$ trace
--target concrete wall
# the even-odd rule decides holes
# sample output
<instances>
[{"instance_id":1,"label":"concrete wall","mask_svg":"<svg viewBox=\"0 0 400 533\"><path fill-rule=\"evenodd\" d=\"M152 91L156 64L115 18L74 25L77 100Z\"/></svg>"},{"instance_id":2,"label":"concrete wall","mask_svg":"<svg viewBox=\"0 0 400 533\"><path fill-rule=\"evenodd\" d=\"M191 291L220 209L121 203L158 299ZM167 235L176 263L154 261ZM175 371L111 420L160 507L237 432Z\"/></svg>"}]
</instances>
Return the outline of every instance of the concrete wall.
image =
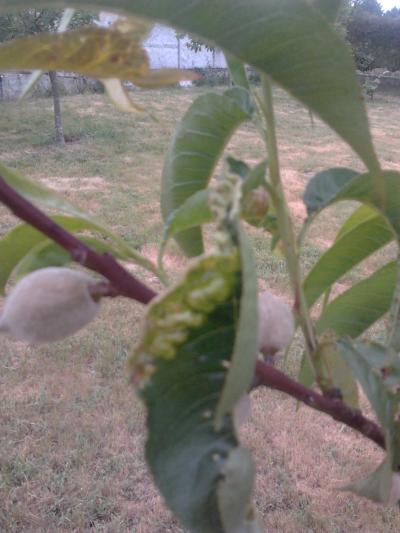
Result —
<instances>
[{"instance_id":1,"label":"concrete wall","mask_svg":"<svg viewBox=\"0 0 400 533\"><path fill-rule=\"evenodd\" d=\"M8 72L0 74L0 99L10 100L18 98L18 97L30 78L30 72ZM61 94L79 94L87 90L95 90L99 85L97 81L88 79L83 76L71 73L58 73L58 81ZM48 96L52 93L48 74L44 74L34 89L33 96Z\"/></svg>"},{"instance_id":2,"label":"concrete wall","mask_svg":"<svg viewBox=\"0 0 400 533\"><path fill-rule=\"evenodd\" d=\"M149 56L151 68L157 69L160 68L180 68L184 69L201 68L226 68L226 64L224 56L222 52L217 50L214 52L207 51L204 47L200 52L195 53L186 46L189 40L188 38L178 39L174 30L161 25L156 25L144 43L144 47L147 51Z\"/></svg>"}]
</instances>

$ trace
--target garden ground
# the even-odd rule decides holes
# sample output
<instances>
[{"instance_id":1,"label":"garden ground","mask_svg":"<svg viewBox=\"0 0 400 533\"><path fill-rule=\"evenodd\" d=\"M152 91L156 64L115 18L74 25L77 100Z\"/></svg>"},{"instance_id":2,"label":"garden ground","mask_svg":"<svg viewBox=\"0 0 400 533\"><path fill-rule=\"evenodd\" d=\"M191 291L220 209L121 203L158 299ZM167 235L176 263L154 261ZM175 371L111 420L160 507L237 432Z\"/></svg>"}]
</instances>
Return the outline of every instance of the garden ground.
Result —
<instances>
[{"instance_id":1,"label":"garden ground","mask_svg":"<svg viewBox=\"0 0 400 533\"><path fill-rule=\"evenodd\" d=\"M106 301L100 317L83 332L61 343L37 348L0 338L0 531L14 532L95 531L149 533L180 532L180 528L160 499L143 462L144 412L126 378L125 362L138 335L142 307L129 301ZM152 111L158 122L147 116L128 116L115 111L104 96L92 95L63 98L64 126L70 142L63 149L52 145L53 131L51 101L46 99L0 104L0 161L55 189L99 217L148 257L155 258L162 230L158 203L163 156L178 120L193 99L206 89L184 89L135 93L138 102ZM280 394L261 389L253 394L252 418L242 431L245 443L255 455L258 473L255 500L267 531L300 532L387 532L400 530L399 510L382 507L338 490L344 484L371 471L380 460L381 451L348 428L306 408L296 409L296 403ZM280 91L276 91L281 160L290 208L299 227L305 213L300 195L308 179L317 171L334 166L361 167L353 153L317 119L313 128L307 111ZM378 94L369 109L376 145L384 167L400 170L400 100ZM256 250L261 288L268 287L291 302L283 259L270 254L268 237L251 231ZM303 264L306 271L332 240L341 221L353 206L346 203L328 211L313 227L304 247ZM253 164L264 158L263 145L252 126L242 127L227 150ZM339 293L394 252L389 246L342 280L334 290ZM173 244L169 249L166 265L175 279L186 263ZM301 355L301 342L296 339L286 370L294 375ZM4 209L0 210L1 234L6 233L17 221ZM157 290L161 288L156 279L135 269Z\"/></svg>"}]
</instances>

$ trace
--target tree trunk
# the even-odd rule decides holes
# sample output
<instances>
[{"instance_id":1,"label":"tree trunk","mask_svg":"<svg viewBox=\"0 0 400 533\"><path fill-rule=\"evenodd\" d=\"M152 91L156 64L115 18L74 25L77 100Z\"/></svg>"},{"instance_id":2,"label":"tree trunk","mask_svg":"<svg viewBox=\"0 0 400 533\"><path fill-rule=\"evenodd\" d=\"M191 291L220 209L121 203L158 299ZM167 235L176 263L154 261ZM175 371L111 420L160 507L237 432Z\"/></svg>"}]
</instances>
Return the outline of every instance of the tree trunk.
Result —
<instances>
[{"instance_id":1,"label":"tree trunk","mask_svg":"<svg viewBox=\"0 0 400 533\"><path fill-rule=\"evenodd\" d=\"M54 71L49 71L49 76L51 84L53 100L54 108L54 116L56 135L56 143L60 145L65 145L65 139L63 130L61 113L60 98L59 89L57 81L57 73Z\"/></svg>"}]
</instances>

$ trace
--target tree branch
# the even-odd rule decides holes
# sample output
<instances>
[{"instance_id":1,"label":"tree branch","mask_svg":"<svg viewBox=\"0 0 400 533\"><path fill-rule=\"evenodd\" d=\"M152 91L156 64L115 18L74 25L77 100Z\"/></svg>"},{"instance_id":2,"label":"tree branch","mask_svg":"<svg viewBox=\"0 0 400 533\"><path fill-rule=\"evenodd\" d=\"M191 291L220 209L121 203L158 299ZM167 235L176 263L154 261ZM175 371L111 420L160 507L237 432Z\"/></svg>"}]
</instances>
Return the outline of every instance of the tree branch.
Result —
<instances>
[{"instance_id":1,"label":"tree branch","mask_svg":"<svg viewBox=\"0 0 400 533\"><path fill-rule=\"evenodd\" d=\"M109 280L113 288L110 292L114 296L118 294L146 304L156 296L155 292L133 276L120 265L111 254L100 254L89 247L59 225L8 185L0 174L0 201L8 207L17 217L26 222L44 234L69 252L73 260L93 271L97 272Z\"/></svg>"},{"instance_id":2,"label":"tree branch","mask_svg":"<svg viewBox=\"0 0 400 533\"><path fill-rule=\"evenodd\" d=\"M17 217L29 224L70 252L72 259L84 266L104 276L112 285L100 282L93 289L93 296L99 298L105 296L125 296L146 304L156 296L155 292L138 280L128 272L109 254L101 255L80 241L74 236L57 224L7 184L0 174L0 201L6 205ZM313 409L326 413L336 420L354 429L385 450L385 445L383 433L375 423L364 416L361 411L346 406L340 399L323 396L317 392L298 383L270 365L262 361L257 361L253 387L263 386L283 392L304 403Z\"/></svg>"},{"instance_id":3,"label":"tree branch","mask_svg":"<svg viewBox=\"0 0 400 533\"><path fill-rule=\"evenodd\" d=\"M331 416L335 420L343 423L359 432L385 450L384 435L376 423L366 418L360 410L350 408L339 399L335 398L331 398L322 395L312 389L306 387L295 381L269 364L259 360L256 365L255 386L263 386L283 392L289 395L314 409L325 413Z\"/></svg>"}]
</instances>

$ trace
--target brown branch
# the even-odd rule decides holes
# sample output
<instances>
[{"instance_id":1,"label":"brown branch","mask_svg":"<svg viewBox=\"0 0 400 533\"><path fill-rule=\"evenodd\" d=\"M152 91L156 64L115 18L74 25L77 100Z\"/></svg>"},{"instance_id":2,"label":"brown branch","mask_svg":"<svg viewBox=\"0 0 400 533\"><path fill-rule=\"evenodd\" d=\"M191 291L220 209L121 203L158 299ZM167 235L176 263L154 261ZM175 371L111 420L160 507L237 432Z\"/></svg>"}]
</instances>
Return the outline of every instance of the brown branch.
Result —
<instances>
[{"instance_id":1,"label":"brown branch","mask_svg":"<svg viewBox=\"0 0 400 533\"><path fill-rule=\"evenodd\" d=\"M120 265L111 254L100 254L89 247L59 225L8 185L0 174L0 201L8 207L17 217L26 222L44 234L69 252L73 260L93 271L97 272L109 280L113 288L110 292L114 296L118 294L146 304L156 296L155 292L133 276Z\"/></svg>"},{"instance_id":2,"label":"brown branch","mask_svg":"<svg viewBox=\"0 0 400 533\"><path fill-rule=\"evenodd\" d=\"M289 377L272 366L264 362L259 360L256 365L256 369L255 386L263 386L283 392L302 402L312 408L330 415L335 420L343 423L359 432L385 450L384 436L378 425L365 417L360 410L353 409L344 404L340 399L324 396L315 391L300 384Z\"/></svg>"},{"instance_id":3,"label":"brown branch","mask_svg":"<svg viewBox=\"0 0 400 533\"><path fill-rule=\"evenodd\" d=\"M53 221L46 215L18 193L0 176L0 201L10 208L14 214L44 234L65 249L70 252L72 259L86 267L104 276L111 284L101 282L93 286L93 296L99 298L106 296L114 297L120 295L125 296L146 304L156 296L155 292L138 280L128 272L109 254L101 255L80 241L74 236ZM326 413L336 420L354 429L385 450L385 445L383 433L379 427L372 421L364 417L361 411L349 408L338 398L330 398L300 384L265 362L257 361L255 376L253 386L263 386L283 392L304 403L313 409Z\"/></svg>"}]
</instances>

